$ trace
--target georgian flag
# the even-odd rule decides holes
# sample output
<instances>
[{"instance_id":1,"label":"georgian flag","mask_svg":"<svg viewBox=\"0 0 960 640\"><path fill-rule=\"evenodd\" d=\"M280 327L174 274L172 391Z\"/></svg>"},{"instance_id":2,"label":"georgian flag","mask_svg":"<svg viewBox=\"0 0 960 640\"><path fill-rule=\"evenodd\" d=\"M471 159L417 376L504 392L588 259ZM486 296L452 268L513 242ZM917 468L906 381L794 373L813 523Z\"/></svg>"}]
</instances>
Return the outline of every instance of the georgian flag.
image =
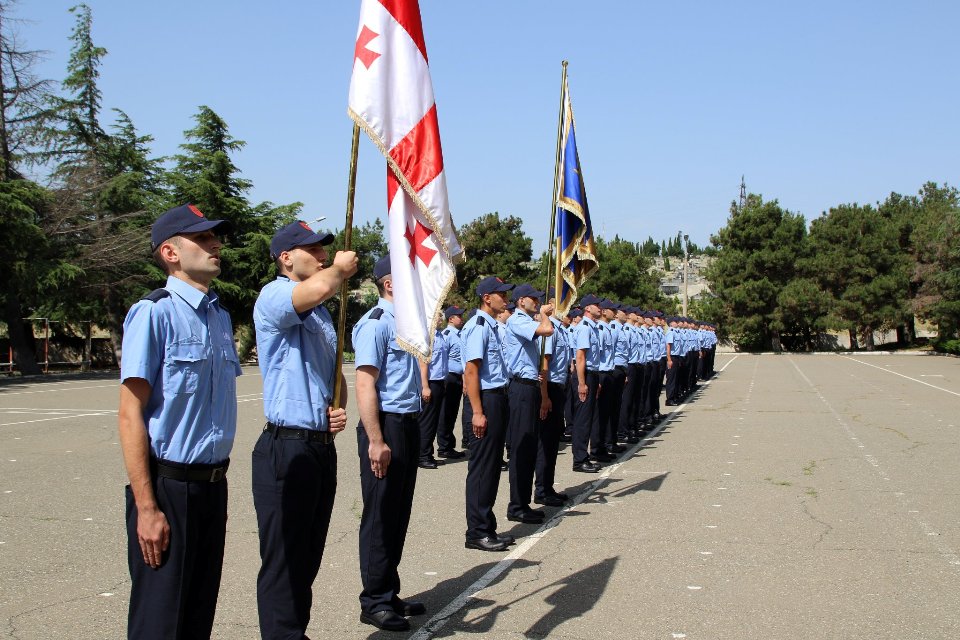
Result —
<instances>
[{"instance_id":1,"label":"georgian flag","mask_svg":"<svg viewBox=\"0 0 960 640\"><path fill-rule=\"evenodd\" d=\"M436 107L417 0L362 0L349 98L348 114L376 144L387 160L388 242L390 252L398 343L421 360L429 362L437 319L446 296L455 283L454 261L462 261L463 254L449 210Z\"/></svg>"}]
</instances>

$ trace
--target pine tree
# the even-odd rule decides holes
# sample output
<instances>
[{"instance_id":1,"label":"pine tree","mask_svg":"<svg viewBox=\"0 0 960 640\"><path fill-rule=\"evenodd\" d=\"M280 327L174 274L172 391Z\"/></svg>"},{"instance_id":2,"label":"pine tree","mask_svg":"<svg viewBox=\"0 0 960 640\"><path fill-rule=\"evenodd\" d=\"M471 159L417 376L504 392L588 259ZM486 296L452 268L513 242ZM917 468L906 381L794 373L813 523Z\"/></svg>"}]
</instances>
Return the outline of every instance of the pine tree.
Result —
<instances>
[{"instance_id":1,"label":"pine tree","mask_svg":"<svg viewBox=\"0 0 960 640\"><path fill-rule=\"evenodd\" d=\"M0 0L0 279L4 283L0 290L0 300L14 355L14 362L22 373L30 375L41 373L36 361L31 323L21 320L29 314L36 299L36 283L45 276L48 252L47 241L39 223L47 206L48 195L45 189L25 177L25 166L37 160L37 150L32 145L37 130L47 115L51 83L36 76L35 69L40 60L40 53L22 48L16 37L10 1Z\"/></svg>"}]
</instances>

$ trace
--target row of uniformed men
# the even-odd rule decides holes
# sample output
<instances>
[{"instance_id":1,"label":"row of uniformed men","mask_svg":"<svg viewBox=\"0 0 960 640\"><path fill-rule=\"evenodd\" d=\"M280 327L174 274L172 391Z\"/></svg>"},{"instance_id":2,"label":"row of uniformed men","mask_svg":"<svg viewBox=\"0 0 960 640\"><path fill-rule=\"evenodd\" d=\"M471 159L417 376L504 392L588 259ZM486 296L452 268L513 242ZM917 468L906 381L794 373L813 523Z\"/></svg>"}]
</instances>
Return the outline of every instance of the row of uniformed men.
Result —
<instances>
[{"instance_id":1,"label":"row of uniformed men","mask_svg":"<svg viewBox=\"0 0 960 640\"><path fill-rule=\"evenodd\" d=\"M130 482L127 488L128 564L132 581L127 637L140 639L210 637L222 570L227 512L227 470L236 430L236 376L241 374L229 315L209 286L220 271L220 232L230 228L226 221L208 220L195 206L185 205L167 211L152 225L151 242L155 259L168 274L167 284L131 307L124 325L119 422L121 444ZM337 337L332 320L321 303L336 294L344 280L357 271L356 254L339 251L328 267L326 248L334 239L298 221L280 229L271 240L270 255L280 274L260 292L254 312L266 424L252 452L252 483L260 540L261 566L256 584L261 635L265 638L304 637L310 617L313 583L319 570L336 491L337 455L333 437L347 425L345 384L335 365ZM507 307L506 293L514 287L492 277L478 285L479 309L460 333L465 422L471 434L466 490L467 548L504 550L514 539L498 533L493 513L506 434L508 395L511 407L511 498L507 518L529 523L543 520L529 507L533 470L531 462L543 458L544 469L537 467L538 495L548 505L564 498L553 491L553 471L562 425L562 395L570 353L550 305L539 306L540 293L528 286L515 290L516 313L502 329L493 318ZM401 599L398 569L409 522L421 446L422 407L434 407L430 377L396 341L389 256L382 257L373 270L381 300L353 328L357 375L358 440L363 506L359 536L361 622L391 631L410 628L406 617L425 613L424 604ZM599 306L584 300L587 330L574 333L578 390L575 425L591 420L600 369ZM574 428L575 469L589 463L580 429ZM539 339L548 338L545 374L539 369ZM338 407L331 406L336 376L345 388ZM504 344L515 339L519 346L508 359Z\"/></svg>"},{"instance_id":2,"label":"row of uniformed men","mask_svg":"<svg viewBox=\"0 0 960 640\"><path fill-rule=\"evenodd\" d=\"M464 398L463 439L471 454L467 480L467 547L494 551L505 549L511 541L498 534L493 508L498 480L494 472L501 463L504 447L509 453L510 500L507 509L507 519L527 523L542 523L545 513L531 508L530 502L561 507L569 497L554 490L556 459L565 428L573 444L573 471L593 473L626 449L622 443L638 443L642 432L660 420L659 397L666 374L668 405L675 404L696 387L696 379L710 376L716 341L713 325L632 307L589 295L562 321L552 317L552 304L542 305L545 294L527 283L517 287L490 276L477 286L481 306L464 326L462 308L446 308L447 327L435 335L431 365L422 367L422 385L431 387L431 403L441 401L442 408L424 410L420 420L420 467L436 469L438 462L433 457L433 440L436 435L440 457L460 457L453 432L461 394ZM483 407L483 421L478 420L477 406ZM512 290L514 303L508 303L506 293Z\"/></svg>"}]
</instances>

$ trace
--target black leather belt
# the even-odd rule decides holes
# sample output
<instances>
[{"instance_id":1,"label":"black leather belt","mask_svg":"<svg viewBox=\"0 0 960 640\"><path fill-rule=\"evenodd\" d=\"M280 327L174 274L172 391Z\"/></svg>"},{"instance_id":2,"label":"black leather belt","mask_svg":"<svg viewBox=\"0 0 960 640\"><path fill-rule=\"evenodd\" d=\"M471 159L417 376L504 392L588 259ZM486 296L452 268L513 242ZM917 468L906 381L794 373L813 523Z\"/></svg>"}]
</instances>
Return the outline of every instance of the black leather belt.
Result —
<instances>
[{"instance_id":1,"label":"black leather belt","mask_svg":"<svg viewBox=\"0 0 960 640\"><path fill-rule=\"evenodd\" d=\"M334 434L326 431L321 431L308 429L284 427L267 422L263 430L283 439L289 439L304 440L308 442L319 442L325 444L329 444L334 442Z\"/></svg>"},{"instance_id":2,"label":"black leather belt","mask_svg":"<svg viewBox=\"0 0 960 640\"><path fill-rule=\"evenodd\" d=\"M507 385L495 388L481 390L481 394L506 395L507 389Z\"/></svg>"},{"instance_id":3,"label":"black leather belt","mask_svg":"<svg viewBox=\"0 0 960 640\"><path fill-rule=\"evenodd\" d=\"M526 379L519 377L515 377L511 379L511 382L515 382L519 384L530 386L539 387L541 383L537 380Z\"/></svg>"},{"instance_id":4,"label":"black leather belt","mask_svg":"<svg viewBox=\"0 0 960 640\"><path fill-rule=\"evenodd\" d=\"M185 482L207 482L214 483L225 479L226 473L229 466L229 459L221 463L207 464L189 463L175 463L152 458L151 467L157 476Z\"/></svg>"}]
</instances>

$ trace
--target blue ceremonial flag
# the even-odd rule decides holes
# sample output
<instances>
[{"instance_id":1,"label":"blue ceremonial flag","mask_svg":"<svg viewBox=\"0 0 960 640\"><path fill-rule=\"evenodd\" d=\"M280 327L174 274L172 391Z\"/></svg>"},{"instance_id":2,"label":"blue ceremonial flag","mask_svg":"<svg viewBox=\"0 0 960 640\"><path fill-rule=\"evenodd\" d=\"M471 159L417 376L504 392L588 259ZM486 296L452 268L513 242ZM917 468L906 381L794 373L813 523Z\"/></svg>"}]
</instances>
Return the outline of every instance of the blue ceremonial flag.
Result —
<instances>
[{"instance_id":1,"label":"blue ceremonial flag","mask_svg":"<svg viewBox=\"0 0 960 640\"><path fill-rule=\"evenodd\" d=\"M556 287L557 291L555 316L562 318L567 315L577 298L577 292L582 283L599 268L583 176L576 144L575 124L568 83L564 75L560 136L560 152L555 199L557 221L556 228L557 258Z\"/></svg>"}]
</instances>

